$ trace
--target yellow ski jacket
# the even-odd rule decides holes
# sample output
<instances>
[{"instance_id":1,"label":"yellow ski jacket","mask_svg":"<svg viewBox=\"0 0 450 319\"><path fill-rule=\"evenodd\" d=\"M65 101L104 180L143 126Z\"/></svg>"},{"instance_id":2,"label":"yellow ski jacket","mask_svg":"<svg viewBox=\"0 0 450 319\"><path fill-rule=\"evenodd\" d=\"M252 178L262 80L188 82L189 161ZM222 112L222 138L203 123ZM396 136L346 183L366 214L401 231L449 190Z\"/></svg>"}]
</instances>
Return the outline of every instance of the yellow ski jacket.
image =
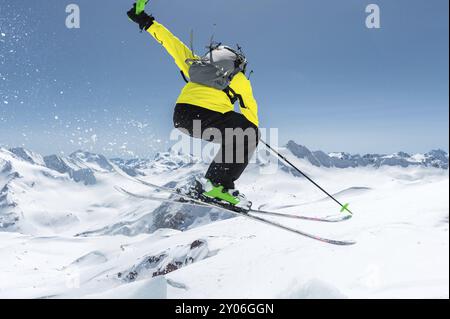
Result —
<instances>
[{"instance_id":1,"label":"yellow ski jacket","mask_svg":"<svg viewBox=\"0 0 450 319\"><path fill-rule=\"evenodd\" d=\"M189 104L205 108L216 112L225 113L234 111L234 107L229 96L224 91L199 84L190 82L186 84L177 100L177 103ZM147 30L167 51L174 59L176 64L187 78L189 74L189 66L185 60L195 58L192 51L166 28L155 20L151 27ZM235 96L239 101L241 113L251 122L257 126L259 125L257 103L254 97L251 84L243 72L239 72L233 79L230 84L230 88L235 92Z\"/></svg>"}]
</instances>

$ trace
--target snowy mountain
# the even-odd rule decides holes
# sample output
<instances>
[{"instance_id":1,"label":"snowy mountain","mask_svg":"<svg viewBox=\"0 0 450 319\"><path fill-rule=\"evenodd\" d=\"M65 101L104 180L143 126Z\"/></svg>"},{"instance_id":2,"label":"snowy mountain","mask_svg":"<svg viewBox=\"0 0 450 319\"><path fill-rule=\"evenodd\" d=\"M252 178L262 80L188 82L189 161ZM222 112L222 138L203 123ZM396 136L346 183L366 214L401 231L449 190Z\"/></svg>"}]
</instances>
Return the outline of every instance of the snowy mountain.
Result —
<instances>
[{"instance_id":1,"label":"snowy mountain","mask_svg":"<svg viewBox=\"0 0 450 319\"><path fill-rule=\"evenodd\" d=\"M206 170L207 164L191 156L170 152L158 154L154 159L108 159L102 155L79 151L65 157L56 155L42 156L24 148L0 149L0 297L51 298L166 298L209 298L213 297L274 298L340 298L429 297L448 298L449 240L448 154L442 151L433 151L426 154L356 155L310 151L303 146L290 142L280 151L342 201L350 202L355 215L350 222L331 225L270 218L293 227L332 238L355 239L359 244L346 248L330 246L272 228L221 210L142 200L125 196L114 189L117 185L138 193L164 197L169 196L132 181L126 176L136 176L153 183L172 187L184 185ZM254 207L282 212L322 217L339 213L339 209L304 179L299 178L284 166L274 174L261 174L262 161L251 165L238 185L254 203Z\"/></svg>"},{"instance_id":2,"label":"snowy mountain","mask_svg":"<svg viewBox=\"0 0 450 319\"><path fill-rule=\"evenodd\" d=\"M347 153L339 152L326 154L324 151L311 151L304 146L296 144L294 141L289 141L286 148L294 155L299 158L308 160L312 164L319 167L324 167L349 168L373 166L373 167L390 166L397 166L404 167L415 166L432 167L448 169L449 154L442 150L433 150L425 154L417 154L411 155L404 152L400 152L388 155L376 154L354 155Z\"/></svg>"},{"instance_id":3,"label":"snowy mountain","mask_svg":"<svg viewBox=\"0 0 450 319\"><path fill-rule=\"evenodd\" d=\"M108 160L102 155L79 151L72 153L67 158L55 155L43 156L22 148L0 149L0 227L0 231L15 231L38 234L34 229L42 227L59 231L59 227L52 227L71 221L74 225L81 223L87 213L105 212L122 208L116 205L118 201L123 201L123 196L114 190L114 186L127 184L131 182L116 171L127 173L131 176L151 174L158 175L167 172L173 172L179 169L192 167L196 161L189 156L158 154L154 160ZM209 211L198 209L185 209L182 214L176 213L172 216L169 212L172 208L167 205L152 205L153 209L148 210L132 203L134 201L129 199L123 205L129 205L126 210L132 211L134 218L141 213L140 218L125 221L121 219L118 223L111 223L109 217L104 226L98 222L98 228L86 230L83 224L79 234L119 234L134 235L144 232L152 232L160 228L168 227L180 230L185 230L198 219L209 217ZM228 219L231 214L222 212L218 215ZM219 216L212 216L214 221Z\"/></svg>"}]
</instances>

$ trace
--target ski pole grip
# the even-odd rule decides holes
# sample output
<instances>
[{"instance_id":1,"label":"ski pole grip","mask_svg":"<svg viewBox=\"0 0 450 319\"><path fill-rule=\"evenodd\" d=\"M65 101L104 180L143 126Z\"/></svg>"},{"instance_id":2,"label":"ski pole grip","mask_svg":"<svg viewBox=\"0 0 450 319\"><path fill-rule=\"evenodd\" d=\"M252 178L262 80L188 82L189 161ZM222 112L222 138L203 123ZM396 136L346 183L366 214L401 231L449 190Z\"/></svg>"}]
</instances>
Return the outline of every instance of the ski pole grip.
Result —
<instances>
[{"instance_id":1,"label":"ski pole grip","mask_svg":"<svg viewBox=\"0 0 450 319\"><path fill-rule=\"evenodd\" d=\"M145 7L148 2L148 0L137 0L136 5L136 15L138 15L142 13L145 9Z\"/></svg>"}]
</instances>

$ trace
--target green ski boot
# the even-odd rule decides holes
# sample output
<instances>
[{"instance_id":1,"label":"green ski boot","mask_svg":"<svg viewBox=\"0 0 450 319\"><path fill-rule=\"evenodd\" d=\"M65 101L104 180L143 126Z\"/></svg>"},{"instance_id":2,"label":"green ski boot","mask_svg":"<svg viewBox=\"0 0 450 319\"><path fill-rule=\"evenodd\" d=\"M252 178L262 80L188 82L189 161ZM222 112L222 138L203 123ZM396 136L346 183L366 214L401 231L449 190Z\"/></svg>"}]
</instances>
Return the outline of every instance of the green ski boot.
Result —
<instances>
[{"instance_id":1,"label":"green ski boot","mask_svg":"<svg viewBox=\"0 0 450 319\"><path fill-rule=\"evenodd\" d=\"M212 183L209 179L202 178L197 180L197 182L201 188L201 193L203 197L219 204L224 204L233 208L237 208L243 211L247 211L251 209L252 203L248 201L246 197L238 191L233 189L232 190L226 189L221 185L216 185Z\"/></svg>"}]
</instances>

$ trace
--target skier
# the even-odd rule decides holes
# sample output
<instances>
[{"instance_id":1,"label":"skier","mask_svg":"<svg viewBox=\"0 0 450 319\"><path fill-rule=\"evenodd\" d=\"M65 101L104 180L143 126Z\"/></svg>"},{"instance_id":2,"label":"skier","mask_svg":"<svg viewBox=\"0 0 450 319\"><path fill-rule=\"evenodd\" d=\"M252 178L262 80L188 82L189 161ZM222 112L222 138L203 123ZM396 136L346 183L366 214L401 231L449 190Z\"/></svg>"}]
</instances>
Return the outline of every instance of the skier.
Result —
<instances>
[{"instance_id":1,"label":"skier","mask_svg":"<svg viewBox=\"0 0 450 319\"><path fill-rule=\"evenodd\" d=\"M251 208L251 202L241 193L235 189L235 182L241 175L247 166L258 144L259 139L258 122L258 106L253 96L251 83L245 74L247 64L247 60L239 46L237 50L224 45L211 43L208 53L202 57L198 56L152 16L143 11L137 14L135 3L133 8L126 13L133 22L138 23L140 31L144 30L151 34L167 51L171 55L187 82L176 102L173 119L175 127L195 138L201 138L207 141L220 144L221 148L206 173L205 177L197 180L196 190L197 197L247 210ZM241 113L234 112L234 105L238 101ZM222 138L213 138L218 130ZM241 132L241 137L235 137Z\"/></svg>"}]
</instances>

